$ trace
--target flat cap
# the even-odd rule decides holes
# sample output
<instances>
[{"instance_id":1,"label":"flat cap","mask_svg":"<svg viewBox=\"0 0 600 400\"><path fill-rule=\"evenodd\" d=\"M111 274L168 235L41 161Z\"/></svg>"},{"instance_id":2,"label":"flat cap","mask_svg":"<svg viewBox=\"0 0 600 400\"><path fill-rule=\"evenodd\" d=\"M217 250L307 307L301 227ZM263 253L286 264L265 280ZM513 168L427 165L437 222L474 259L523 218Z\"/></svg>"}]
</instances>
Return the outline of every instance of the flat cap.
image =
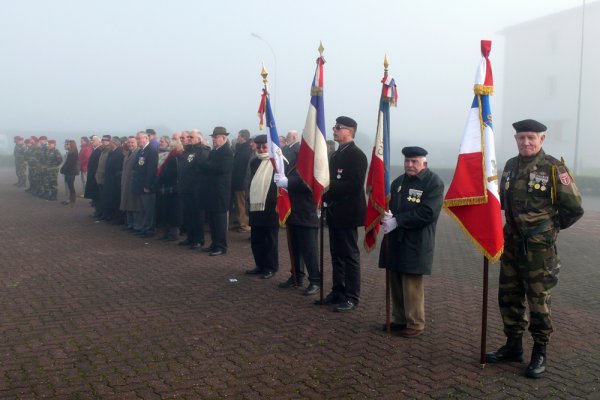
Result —
<instances>
[{"instance_id":1,"label":"flat cap","mask_svg":"<svg viewBox=\"0 0 600 400\"><path fill-rule=\"evenodd\" d=\"M230 134L228 133L225 127L218 126L214 128L213 132L210 136L214 137L220 135L228 136Z\"/></svg>"},{"instance_id":2,"label":"flat cap","mask_svg":"<svg viewBox=\"0 0 600 400\"><path fill-rule=\"evenodd\" d=\"M265 134L259 134L253 139L255 144L262 144L267 143L267 135Z\"/></svg>"},{"instance_id":3,"label":"flat cap","mask_svg":"<svg viewBox=\"0 0 600 400\"><path fill-rule=\"evenodd\" d=\"M547 126L535 120L531 119L527 119L525 120L519 121L512 124L513 127L517 133L522 132L544 132L547 130Z\"/></svg>"},{"instance_id":4,"label":"flat cap","mask_svg":"<svg viewBox=\"0 0 600 400\"><path fill-rule=\"evenodd\" d=\"M404 147L402 150L402 154L406 157L425 157L428 153L426 150L420 147L416 146L412 146L408 147Z\"/></svg>"},{"instance_id":5,"label":"flat cap","mask_svg":"<svg viewBox=\"0 0 600 400\"><path fill-rule=\"evenodd\" d=\"M250 138L250 134L249 130L245 129L243 129L239 131L239 134L246 139L248 139Z\"/></svg>"},{"instance_id":6,"label":"flat cap","mask_svg":"<svg viewBox=\"0 0 600 400\"><path fill-rule=\"evenodd\" d=\"M345 116L341 116L337 118L336 119L336 123L339 124L349 127L356 128L357 126L357 122L353 119L349 117Z\"/></svg>"},{"instance_id":7,"label":"flat cap","mask_svg":"<svg viewBox=\"0 0 600 400\"><path fill-rule=\"evenodd\" d=\"M107 140L105 141L110 141L111 139L111 135L110 135L106 134L108 135L103 135L102 137L102 141Z\"/></svg>"}]
</instances>

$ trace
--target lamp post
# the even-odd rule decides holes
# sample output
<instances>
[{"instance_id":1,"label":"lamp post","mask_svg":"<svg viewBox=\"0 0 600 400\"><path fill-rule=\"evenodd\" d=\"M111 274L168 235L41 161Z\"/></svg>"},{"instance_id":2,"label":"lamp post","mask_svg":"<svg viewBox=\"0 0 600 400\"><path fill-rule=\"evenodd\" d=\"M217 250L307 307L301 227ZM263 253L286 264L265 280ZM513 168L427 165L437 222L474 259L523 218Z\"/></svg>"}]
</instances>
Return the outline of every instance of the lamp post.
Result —
<instances>
[{"instance_id":1,"label":"lamp post","mask_svg":"<svg viewBox=\"0 0 600 400\"><path fill-rule=\"evenodd\" d=\"M573 171L576 176L579 175L580 171L579 149L580 145L580 131L581 109L582 78L583 68L584 46L585 8L586 4L585 0L582 0L581 29L581 37L580 60L578 94L577 108L576 121L575 142L575 146L574 165Z\"/></svg>"},{"instance_id":2,"label":"lamp post","mask_svg":"<svg viewBox=\"0 0 600 400\"><path fill-rule=\"evenodd\" d=\"M251 31L251 35L257 39L263 42L267 45L271 52L273 56L274 62L274 67L273 88L273 94L274 99L273 103L275 110L277 107L276 108L277 94L277 62L276 55L273 48L269 42L259 35Z\"/></svg>"}]
</instances>

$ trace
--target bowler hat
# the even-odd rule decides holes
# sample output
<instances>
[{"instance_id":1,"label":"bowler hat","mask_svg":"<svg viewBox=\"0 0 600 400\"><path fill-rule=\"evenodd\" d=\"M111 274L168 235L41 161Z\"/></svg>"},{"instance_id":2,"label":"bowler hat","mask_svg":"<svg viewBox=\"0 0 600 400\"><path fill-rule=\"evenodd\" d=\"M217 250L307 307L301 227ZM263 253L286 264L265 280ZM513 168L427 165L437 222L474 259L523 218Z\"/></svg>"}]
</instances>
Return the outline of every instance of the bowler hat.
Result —
<instances>
[{"instance_id":1,"label":"bowler hat","mask_svg":"<svg viewBox=\"0 0 600 400\"><path fill-rule=\"evenodd\" d=\"M213 132L210 136L214 137L219 135L223 135L225 136L229 135L225 127L218 126L214 128Z\"/></svg>"}]
</instances>

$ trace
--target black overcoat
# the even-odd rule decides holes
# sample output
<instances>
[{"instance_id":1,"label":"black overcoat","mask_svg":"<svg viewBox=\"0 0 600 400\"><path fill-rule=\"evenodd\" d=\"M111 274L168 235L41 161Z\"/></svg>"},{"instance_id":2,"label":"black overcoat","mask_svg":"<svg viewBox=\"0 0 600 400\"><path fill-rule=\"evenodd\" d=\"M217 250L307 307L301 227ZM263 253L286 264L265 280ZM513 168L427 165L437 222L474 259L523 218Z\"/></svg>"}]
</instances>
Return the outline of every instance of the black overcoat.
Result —
<instances>
[{"instance_id":1,"label":"black overcoat","mask_svg":"<svg viewBox=\"0 0 600 400\"><path fill-rule=\"evenodd\" d=\"M103 149L102 146L98 146L97 148L93 150L90 156L88 163L88 169L86 185L84 195L85 198L95 200L99 199L99 189L95 177L98 168L99 160L101 154Z\"/></svg>"},{"instance_id":2,"label":"black overcoat","mask_svg":"<svg viewBox=\"0 0 600 400\"><path fill-rule=\"evenodd\" d=\"M385 255L386 247L382 245L380 253L379 267L388 269L395 272L419 275L430 275L432 270L435 241L436 224L442 207L444 191L444 185L441 179L429 169L425 169L416 176L412 177L403 174L392 182L390 190L391 194L390 209L397 221L398 227L388 234L388 245L389 257Z\"/></svg>"},{"instance_id":3,"label":"black overcoat","mask_svg":"<svg viewBox=\"0 0 600 400\"><path fill-rule=\"evenodd\" d=\"M227 212L229 209L231 190L231 178L233 162L233 153L228 142L217 149L212 149L206 162L199 164L198 166L206 181L206 187L201 189L204 193L205 209L211 212Z\"/></svg>"},{"instance_id":4,"label":"black overcoat","mask_svg":"<svg viewBox=\"0 0 600 400\"><path fill-rule=\"evenodd\" d=\"M139 195L145 193L144 189L149 190L152 194L155 190L155 183L157 171L158 159L158 152L152 145L148 144L140 152L139 150L136 156L136 161L133 168L132 177L132 192Z\"/></svg>"},{"instance_id":5,"label":"black overcoat","mask_svg":"<svg viewBox=\"0 0 600 400\"><path fill-rule=\"evenodd\" d=\"M300 177L296 169L294 168L288 177L288 190L291 206L291 212L287 220L287 224L314 228L319 228L319 223L316 206L314 202L312 191L309 188Z\"/></svg>"},{"instance_id":6,"label":"black overcoat","mask_svg":"<svg viewBox=\"0 0 600 400\"><path fill-rule=\"evenodd\" d=\"M119 208L121 197L121 182L122 176L124 155L120 147L117 147L116 149L109 152L106 162L103 192L101 200L103 208L110 210L116 210Z\"/></svg>"},{"instance_id":7,"label":"black overcoat","mask_svg":"<svg viewBox=\"0 0 600 400\"><path fill-rule=\"evenodd\" d=\"M249 225L253 227L255 226L268 227L278 227L279 223L278 214L276 210L277 198L277 187L274 182L271 173L271 183L269 187L265 204L265 209L262 211L249 211ZM249 169L250 171L250 183L262 161L261 159L256 158L250 161Z\"/></svg>"},{"instance_id":8,"label":"black overcoat","mask_svg":"<svg viewBox=\"0 0 600 400\"><path fill-rule=\"evenodd\" d=\"M330 176L330 186L324 197L327 207L327 225L332 228L351 228L364 226L366 211L366 200L364 186L368 162L365 154L352 141L340 147L332 156L329 162Z\"/></svg>"},{"instance_id":9,"label":"black overcoat","mask_svg":"<svg viewBox=\"0 0 600 400\"><path fill-rule=\"evenodd\" d=\"M250 159L253 153L249 142L236 144L234 158L233 162L232 177L232 191L243 191L247 189L244 185L244 183Z\"/></svg>"}]
</instances>

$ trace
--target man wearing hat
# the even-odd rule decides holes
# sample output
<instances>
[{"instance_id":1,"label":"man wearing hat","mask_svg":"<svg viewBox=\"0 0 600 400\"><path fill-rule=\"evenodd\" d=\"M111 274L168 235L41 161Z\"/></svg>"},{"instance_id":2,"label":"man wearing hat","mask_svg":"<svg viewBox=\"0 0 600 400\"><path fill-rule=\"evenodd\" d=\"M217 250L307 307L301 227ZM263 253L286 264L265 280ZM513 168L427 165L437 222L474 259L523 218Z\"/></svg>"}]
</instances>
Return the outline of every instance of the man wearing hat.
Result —
<instances>
[{"instance_id":1,"label":"man wearing hat","mask_svg":"<svg viewBox=\"0 0 600 400\"><path fill-rule=\"evenodd\" d=\"M23 137L19 136L15 136L14 141L15 145L13 153L15 162L15 170L17 178L17 182L14 185L18 187L22 187L26 185L26 180L27 164L25 154L27 148L24 142Z\"/></svg>"},{"instance_id":2,"label":"man wearing hat","mask_svg":"<svg viewBox=\"0 0 600 400\"><path fill-rule=\"evenodd\" d=\"M58 176L59 168L63 161L63 158L60 152L56 147L56 140L49 140L46 148L44 157L46 170L46 181L45 185L46 191L44 198L51 201L56 201L58 192Z\"/></svg>"},{"instance_id":3,"label":"man wearing hat","mask_svg":"<svg viewBox=\"0 0 600 400\"><path fill-rule=\"evenodd\" d=\"M546 135L547 126L537 121L529 119L513 123L519 155L507 161L502 176L500 186L500 196L505 215L504 237L505 243L500 269L498 297L507 343L497 351L485 354L488 362L523 361L522 336L528 324L525 307L526 301L529 306L529 327L534 343L530 361L525 374L531 378L540 378L546 370L546 347L553 329L550 317L550 291L557 284L560 267L560 261L555 244L559 230L568 228L582 216L581 196L573 178L563 161L546 154L542 148Z\"/></svg>"},{"instance_id":4,"label":"man wearing hat","mask_svg":"<svg viewBox=\"0 0 600 400\"><path fill-rule=\"evenodd\" d=\"M277 198L277 188L273 180L274 169L269 157L269 153L266 134L261 134L254 138L257 157L250 161L249 215L251 247L255 262L255 268L245 272L250 275L258 275L265 279L270 279L276 274L279 268L278 255L279 216L276 210Z\"/></svg>"},{"instance_id":5,"label":"man wearing hat","mask_svg":"<svg viewBox=\"0 0 600 400\"><path fill-rule=\"evenodd\" d=\"M36 193L38 197L44 198L48 196L49 188L49 179L48 168L46 162L46 152L48 145L48 137L43 135L38 138L38 145L36 148L35 156L38 164L38 175L39 189L37 193Z\"/></svg>"},{"instance_id":6,"label":"man wearing hat","mask_svg":"<svg viewBox=\"0 0 600 400\"><path fill-rule=\"evenodd\" d=\"M233 163L233 153L227 138L229 134L224 127L216 126L212 134L213 148L206 162L199 165L200 170L205 176L207 185L206 202L206 216L211 232L211 245L201 250L209 253L210 256L218 256L226 254L227 250L227 220L231 194L231 182Z\"/></svg>"},{"instance_id":7,"label":"man wearing hat","mask_svg":"<svg viewBox=\"0 0 600 400\"><path fill-rule=\"evenodd\" d=\"M31 136L29 140L30 141L25 155L28 166L28 172L29 188L25 191L31 194L35 194L37 192L39 185L38 179L39 174L38 172L39 166L36 155L38 150L38 140L36 136Z\"/></svg>"},{"instance_id":8,"label":"man wearing hat","mask_svg":"<svg viewBox=\"0 0 600 400\"><path fill-rule=\"evenodd\" d=\"M382 220L384 234L387 234L388 246L382 246L379 259L379 267L390 270L390 282L393 310L392 331L404 337L411 338L421 335L425 327L425 312L423 275L430 275L432 270L436 225L443 203L444 185L438 175L428 169L426 157L427 151L420 147L406 147L401 150L404 156L404 167L405 173L393 181L390 189L391 195L389 210Z\"/></svg>"},{"instance_id":9,"label":"man wearing hat","mask_svg":"<svg viewBox=\"0 0 600 400\"><path fill-rule=\"evenodd\" d=\"M95 180L98 186L98 198L96 204L98 205L96 209L97 218L101 220L105 219L105 210L104 208L105 202L103 198L104 194L104 186L105 174L106 162L108 158L108 155L111 151L110 147L111 135L106 134L102 136L101 143L101 152L99 157L98 164L95 175Z\"/></svg>"},{"instance_id":10,"label":"man wearing hat","mask_svg":"<svg viewBox=\"0 0 600 400\"><path fill-rule=\"evenodd\" d=\"M364 225L366 213L366 199L364 189L364 183L368 164L366 155L354 143L357 127L356 121L349 117L341 116L336 119L336 123L333 129L334 140L339 143L339 148L331 155L329 163L330 181L330 186L324 197L324 201L326 205L326 218L329 229L329 240L332 263L332 291L323 300L323 304L335 304L334 310L340 312L350 311L358 307L360 292L360 251L358 245L358 232L357 228Z\"/></svg>"}]
</instances>

